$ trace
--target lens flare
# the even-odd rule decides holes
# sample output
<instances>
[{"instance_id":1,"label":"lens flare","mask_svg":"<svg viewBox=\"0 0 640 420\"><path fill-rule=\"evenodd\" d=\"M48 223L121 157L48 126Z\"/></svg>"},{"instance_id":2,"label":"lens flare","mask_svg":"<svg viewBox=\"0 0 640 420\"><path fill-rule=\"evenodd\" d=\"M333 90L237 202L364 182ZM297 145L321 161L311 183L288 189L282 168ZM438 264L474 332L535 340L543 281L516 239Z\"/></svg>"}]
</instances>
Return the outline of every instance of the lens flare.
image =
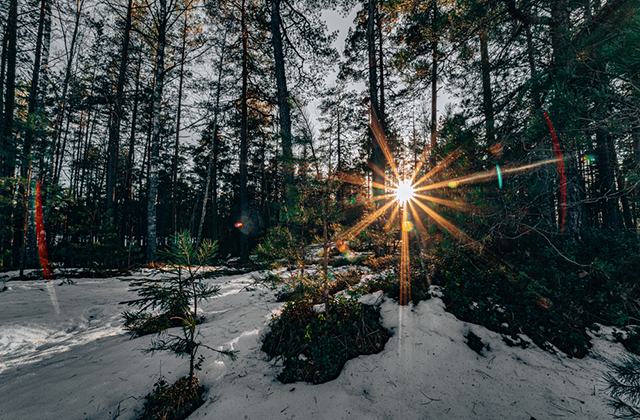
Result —
<instances>
[{"instance_id":1,"label":"lens flare","mask_svg":"<svg viewBox=\"0 0 640 420\"><path fill-rule=\"evenodd\" d=\"M400 225L401 244L399 269L400 305L407 305L411 300L411 279L409 235L418 239L416 243L419 248L418 255L422 262L422 254L426 249L423 236L428 236L436 227L447 232L466 246L478 251L483 248L480 244L437 212L438 204L457 210L469 211L474 207L459 198L450 199L434 197L428 191L447 188L454 189L467 185L483 183L497 179L499 187L503 187L503 177L513 174L522 174L546 165L557 164L560 172L561 201L563 205L561 220L563 228L564 223L566 200L566 182L561 151L550 121L545 111L545 117L551 131L556 158L519 165L508 165L502 167L496 163L493 169L447 179L443 171L464 153L459 147L427 171L423 166L433 161L427 157L433 151L426 146L409 177L400 176L401 170L406 168L396 166L382 128L373 108L370 115L370 128L375 140L386 160L389 170L372 165L371 170L384 178L384 182L373 182L353 177L341 176L340 180L357 185L369 185L373 192L371 199L375 205L374 210L349 229L339 235L335 243L335 248L348 258L353 256L346 243L370 226L376 224L386 232L390 232L392 227ZM502 156L504 148L502 144L497 143L488 149L496 160ZM429 224L427 230L424 224L426 219ZM425 280L430 284L428 276ZM391 194L387 193L391 188Z\"/></svg>"},{"instance_id":2,"label":"lens flare","mask_svg":"<svg viewBox=\"0 0 640 420\"><path fill-rule=\"evenodd\" d=\"M237 222L235 225L236 228L241 228L243 225L243 223L241 222Z\"/></svg>"},{"instance_id":3,"label":"lens flare","mask_svg":"<svg viewBox=\"0 0 640 420\"><path fill-rule=\"evenodd\" d=\"M410 200L414 197L415 190L413 186L411 185L410 180L404 180L399 183L396 188L396 193L395 191L396 199L402 204L403 204Z\"/></svg>"}]
</instances>

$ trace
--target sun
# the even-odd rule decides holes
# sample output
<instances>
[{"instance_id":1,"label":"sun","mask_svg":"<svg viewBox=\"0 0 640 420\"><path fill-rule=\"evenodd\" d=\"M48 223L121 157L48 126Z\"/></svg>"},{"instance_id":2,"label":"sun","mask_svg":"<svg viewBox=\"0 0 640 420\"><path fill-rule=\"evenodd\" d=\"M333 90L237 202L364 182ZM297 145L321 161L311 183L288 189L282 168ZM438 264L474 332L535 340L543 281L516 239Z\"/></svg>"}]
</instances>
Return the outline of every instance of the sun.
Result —
<instances>
[{"instance_id":1,"label":"sun","mask_svg":"<svg viewBox=\"0 0 640 420\"><path fill-rule=\"evenodd\" d=\"M407 179L402 181L396 186L395 191L396 200L402 205L407 204L405 203L414 198L415 188L411 184L411 180Z\"/></svg>"},{"instance_id":2,"label":"sun","mask_svg":"<svg viewBox=\"0 0 640 420\"><path fill-rule=\"evenodd\" d=\"M447 179L437 179L435 175L440 173L460 155L457 149L428 170L422 171L431 149L425 148L414 168L398 168L387 144L384 132L374 112L372 110L370 126L373 135L389 166L389 171L386 175L381 168L372 168L383 175L384 180L380 182L374 181L370 186L379 193L371 197L376 204L375 210L353 226L340 234L336 240L336 248L345 255L348 251L347 242L378 220L384 219L383 226L388 228L397 222L400 226L401 239L399 281L400 287L399 303L406 306L411 300L409 240L411 236L421 238L416 243L421 248L420 253L425 252L423 239L429 235L423 221L435 224L461 242L473 247L478 247L472 238L436 211L435 206L440 205L459 211L467 211L473 207L461 199L446 199L432 195L430 191L438 189L454 189L463 185L481 183L496 179L502 189L503 178L509 174L529 171L540 166L561 162L562 157L529 163L525 165L491 169L463 176ZM357 185L362 185L363 181L359 179L349 180L345 178L346 182L352 182ZM411 177L405 178L400 169L410 170Z\"/></svg>"}]
</instances>

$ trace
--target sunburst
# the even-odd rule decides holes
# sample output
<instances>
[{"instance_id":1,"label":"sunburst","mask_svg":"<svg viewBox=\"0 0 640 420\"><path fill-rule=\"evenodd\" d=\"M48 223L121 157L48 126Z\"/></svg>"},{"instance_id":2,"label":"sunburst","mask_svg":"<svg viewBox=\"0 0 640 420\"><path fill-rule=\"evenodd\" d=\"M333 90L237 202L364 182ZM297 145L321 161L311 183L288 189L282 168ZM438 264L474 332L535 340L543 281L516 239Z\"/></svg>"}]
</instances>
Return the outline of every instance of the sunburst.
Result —
<instances>
[{"instance_id":1,"label":"sunburst","mask_svg":"<svg viewBox=\"0 0 640 420\"><path fill-rule=\"evenodd\" d=\"M390 212L387 226L391 226L398 219L401 228L400 279L400 305L406 305L411 299L409 233L417 228L418 234L426 238L427 232L419 216L419 210L423 211L442 229L448 232L460 241L470 246L475 246L472 238L424 202L428 202L448 207L457 210L468 210L471 206L466 203L432 196L426 192L437 189L454 188L464 185L481 183L496 179L502 184L502 178L514 173L529 171L541 166L559 162L558 158L545 160L524 165L504 168L498 166L494 169L456 178L433 182L431 178L457 159L458 152L452 153L418 179L430 151L425 149L410 177L401 177L387 143L381 126L374 112L372 112L370 126L375 139L385 157L391 173L384 176L385 184L372 183L372 187L382 191L388 191L373 198L378 204L377 209L337 238L336 243L341 244L357 235L377 220ZM348 178L347 182L362 183ZM373 168L377 172L381 173L379 168Z\"/></svg>"}]
</instances>

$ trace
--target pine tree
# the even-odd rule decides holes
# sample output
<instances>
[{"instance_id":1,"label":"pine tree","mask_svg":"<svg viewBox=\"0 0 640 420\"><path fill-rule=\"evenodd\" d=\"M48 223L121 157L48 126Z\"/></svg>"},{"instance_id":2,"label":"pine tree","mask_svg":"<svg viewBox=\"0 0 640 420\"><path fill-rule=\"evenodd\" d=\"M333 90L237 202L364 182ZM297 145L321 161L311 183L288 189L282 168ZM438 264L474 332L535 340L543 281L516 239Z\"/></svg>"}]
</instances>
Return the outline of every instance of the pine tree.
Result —
<instances>
[{"instance_id":1,"label":"pine tree","mask_svg":"<svg viewBox=\"0 0 640 420\"><path fill-rule=\"evenodd\" d=\"M196 363L196 354L200 346L234 357L234 352L216 350L197 340L198 331L196 325L204 320L198 316L198 303L219 294L219 287L205 284L199 274L205 265L209 264L216 254L217 243L204 239L197 249L188 231L183 231L172 237L168 251L161 253L168 261L166 271L171 275L156 278L136 279L131 282L131 287L140 298L122 303L139 308L139 311L127 311L123 313L125 327L134 337L152 333L159 334L148 351L169 350L178 355L190 357L188 383L190 389L195 389L197 381L195 377ZM165 330L172 327L180 327L179 333L169 333Z\"/></svg>"}]
</instances>

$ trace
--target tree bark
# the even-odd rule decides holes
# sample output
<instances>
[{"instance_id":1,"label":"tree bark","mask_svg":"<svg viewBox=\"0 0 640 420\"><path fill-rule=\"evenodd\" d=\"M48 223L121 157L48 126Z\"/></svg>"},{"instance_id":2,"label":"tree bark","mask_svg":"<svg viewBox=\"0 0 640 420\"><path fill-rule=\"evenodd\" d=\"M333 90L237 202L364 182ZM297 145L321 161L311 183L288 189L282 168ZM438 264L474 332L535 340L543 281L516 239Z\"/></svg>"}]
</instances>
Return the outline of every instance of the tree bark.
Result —
<instances>
[{"instance_id":1,"label":"tree bark","mask_svg":"<svg viewBox=\"0 0 640 420\"><path fill-rule=\"evenodd\" d=\"M491 84L491 74L490 76L491 66L489 60L487 33L486 28L480 32L481 69L482 73L483 99L483 109L485 118L486 138L489 145L491 145L495 142L495 138L494 134L495 130L494 125L494 111Z\"/></svg>"},{"instance_id":2,"label":"tree bark","mask_svg":"<svg viewBox=\"0 0 640 420\"><path fill-rule=\"evenodd\" d=\"M131 241L133 236L133 210L132 206L134 197L133 194L133 167L135 148L135 143L139 102L140 79L142 63L142 49L140 49L138 63L136 71L136 81L130 131L129 148L127 156L127 162L125 170L124 195L124 209L126 221L122 223L129 226L123 226L123 238L128 234Z\"/></svg>"},{"instance_id":3,"label":"tree bark","mask_svg":"<svg viewBox=\"0 0 640 420\"><path fill-rule=\"evenodd\" d=\"M214 109L213 130L213 135L209 161L207 169L207 177L205 185L205 190L196 243L198 247L202 239L202 234L205 218L210 185L212 188L211 194L212 198L212 213L211 217L212 223L212 241L218 241L217 204L217 182L218 140L218 122L219 108L222 86L222 77L225 54L226 42L226 31L224 36L218 64L218 81L216 91L216 99Z\"/></svg>"},{"instance_id":4,"label":"tree bark","mask_svg":"<svg viewBox=\"0 0 640 420\"><path fill-rule=\"evenodd\" d=\"M156 57L156 62L155 87L152 101L153 117L152 121L153 131L149 154L149 184L147 200L147 262L151 263L156 260L157 244L157 222L156 218L157 214L158 190L159 181L158 174L160 136L162 127L161 110L164 82L164 76L165 72L164 65L166 41L166 34L168 13L166 0L159 0L159 10L157 26L158 38Z\"/></svg>"},{"instance_id":5,"label":"tree bark","mask_svg":"<svg viewBox=\"0 0 640 420\"><path fill-rule=\"evenodd\" d=\"M120 130L122 115L122 107L124 86L126 81L126 73L128 65L131 25L132 27L132 16L133 0L128 0L124 31L123 36L122 48L116 92L109 123L108 155L106 187L107 203L107 210L111 212L110 216L114 227L117 225L117 215L116 184L118 169L120 134Z\"/></svg>"},{"instance_id":6,"label":"tree bark","mask_svg":"<svg viewBox=\"0 0 640 420\"><path fill-rule=\"evenodd\" d=\"M617 170L617 162L614 141L610 134L605 132L605 128L598 128L596 131L596 142L598 147L597 154L598 178L598 194L601 200L602 218L602 225L606 228L617 230L622 227L622 216L620 212L619 201L615 174Z\"/></svg>"},{"instance_id":7,"label":"tree bark","mask_svg":"<svg viewBox=\"0 0 640 420\"><path fill-rule=\"evenodd\" d=\"M437 32L437 22L439 10L438 0L432 0L433 13L432 22L432 43L431 47L432 51L432 63L431 86L431 123L430 146L432 153L432 165L436 165L434 160L433 151L436 145L437 137L437 103L438 61L438 39L436 34Z\"/></svg>"},{"instance_id":8,"label":"tree bark","mask_svg":"<svg viewBox=\"0 0 640 420\"><path fill-rule=\"evenodd\" d=\"M178 167L180 139L181 117L182 98L184 79L184 67L186 51L186 44L188 29L188 8L185 11L185 20L183 30L180 65L177 112L176 129L176 133L174 147L174 154L172 163L171 194L172 192L172 228L174 235L177 234L177 189Z\"/></svg>"},{"instance_id":9,"label":"tree bark","mask_svg":"<svg viewBox=\"0 0 640 420\"><path fill-rule=\"evenodd\" d=\"M38 87L41 65L43 38L46 14L46 6L47 0L41 0L40 5L40 12L37 36L36 40L35 55L28 106L28 112L27 117L28 125L32 122L35 128L36 124L34 116L38 100ZM22 176L26 177L29 172L32 160L30 156L32 146L34 131L31 127L27 127L24 140L23 153L25 161L22 165ZM39 178L39 173L35 172L34 180Z\"/></svg>"},{"instance_id":10,"label":"tree bark","mask_svg":"<svg viewBox=\"0 0 640 420\"><path fill-rule=\"evenodd\" d=\"M242 66L242 83L241 106L241 131L239 172L240 192L240 222L243 224L240 229L240 257L243 262L248 262L249 258L248 237L249 208L247 187L248 163L248 106L247 102L248 90L248 32L246 18L245 0L242 0L241 20Z\"/></svg>"},{"instance_id":11,"label":"tree bark","mask_svg":"<svg viewBox=\"0 0 640 420\"><path fill-rule=\"evenodd\" d=\"M4 89L5 75L7 62L9 33L9 27L7 26L3 34L2 43L2 50L0 62L0 110L4 108L4 104L3 100L4 96ZM0 139L2 139L3 131L4 127L3 124L0 124Z\"/></svg>"},{"instance_id":12,"label":"tree bark","mask_svg":"<svg viewBox=\"0 0 640 420\"><path fill-rule=\"evenodd\" d=\"M560 80L566 79L569 72L569 64L567 55L568 51L568 34L570 23L568 0L558 0L551 3L551 26L550 30L552 49L553 53L552 58L552 75ZM577 165L576 158L569 153L564 154L566 182L566 220L564 234L569 240L575 241L580 239L583 225L584 211L581 201L580 186L580 176ZM563 131L561 122L560 127L559 133Z\"/></svg>"},{"instance_id":13,"label":"tree bark","mask_svg":"<svg viewBox=\"0 0 640 420\"><path fill-rule=\"evenodd\" d=\"M79 27L80 19L84 3L84 0L78 3L78 7L76 11L74 30L69 48L65 77L63 82L60 107L54 128L53 136L54 142L54 166L52 184L58 184L66 145L66 133L64 144L60 147L62 133L61 128L64 118L68 88L70 82L73 60ZM68 132L69 121L67 121L67 130Z\"/></svg>"},{"instance_id":14,"label":"tree bark","mask_svg":"<svg viewBox=\"0 0 640 420\"><path fill-rule=\"evenodd\" d=\"M14 175L15 159L15 152L13 134L13 126L15 99L16 64L17 56L17 19L18 11L17 0L10 0L7 24L7 64L6 87L6 93L4 97L4 115L3 128L0 137L3 152L0 156L2 165L0 170L3 177L11 177Z\"/></svg>"},{"instance_id":15,"label":"tree bark","mask_svg":"<svg viewBox=\"0 0 640 420\"><path fill-rule=\"evenodd\" d=\"M376 47L376 34L375 30L376 8L376 0L369 0L368 5L368 18L367 31L368 53L369 75L369 92L371 103L372 118L380 118L380 108L378 98L377 70ZM373 189L373 196L376 197L384 194L384 188L381 187L385 184L384 172L385 170L385 163L383 153L371 131L371 142L372 146L371 161L373 168L373 172L372 176L374 185ZM382 205L381 200L376 202L378 206Z\"/></svg>"},{"instance_id":16,"label":"tree bark","mask_svg":"<svg viewBox=\"0 0 640 420\"><path fill-rule=\"evenodd\" d=\"M280 13L280 0L273 0L271 7L271 23L272 41L274 53L274 60L280 125L280 133L282 140L284 177L288 185L292 185L293 179L293 159L290 108L288 98L288 91L286 78L282 35L280 29L281 24Z\"/></svg>"}]
</instances>

